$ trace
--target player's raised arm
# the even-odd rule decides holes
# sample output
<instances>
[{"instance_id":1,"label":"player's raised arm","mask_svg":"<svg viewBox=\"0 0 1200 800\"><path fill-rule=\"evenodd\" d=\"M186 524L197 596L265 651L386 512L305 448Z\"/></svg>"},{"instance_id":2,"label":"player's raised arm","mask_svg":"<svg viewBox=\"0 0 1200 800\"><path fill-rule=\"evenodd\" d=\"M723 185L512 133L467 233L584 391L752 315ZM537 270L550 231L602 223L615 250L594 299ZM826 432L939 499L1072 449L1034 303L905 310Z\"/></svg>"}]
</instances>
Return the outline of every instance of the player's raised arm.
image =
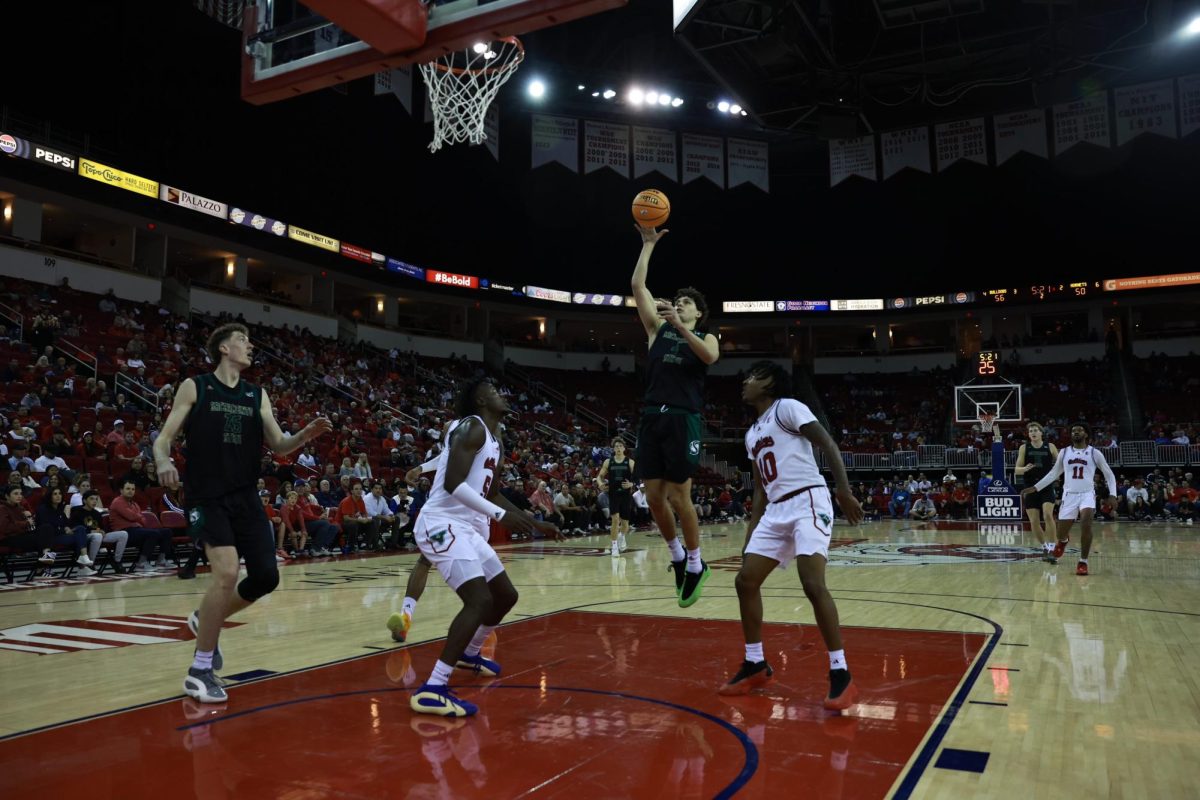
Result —
<instances>
[{"instance_id":1,"label":"player's raised arm","mask_svg":"<svg viewBox=\"0 0 1200 800\"><path fill-rule=\"evenodd\" d=\"M308 442L332 431L332 424L328 418L317 417L298 433L290 435L285 435L276 421L267 392L262 391L261 412L264 441L273 452L280 455L287 455L302 447Z\"/></svg>"},{"instance_id":2,"label":"player's raised arm","mask_svg":"<svg viewBox=\"0 0 1200 800\"><path fill-rule=\"evenodd\" d=\"M655 245L668 231L664 229L660 231L635 225L642 239L642 248L632 276L631 286L639 316L651 344L661 323L655 299L647 287L647 278L649 261Z\"/></svg>"}]
</instances>

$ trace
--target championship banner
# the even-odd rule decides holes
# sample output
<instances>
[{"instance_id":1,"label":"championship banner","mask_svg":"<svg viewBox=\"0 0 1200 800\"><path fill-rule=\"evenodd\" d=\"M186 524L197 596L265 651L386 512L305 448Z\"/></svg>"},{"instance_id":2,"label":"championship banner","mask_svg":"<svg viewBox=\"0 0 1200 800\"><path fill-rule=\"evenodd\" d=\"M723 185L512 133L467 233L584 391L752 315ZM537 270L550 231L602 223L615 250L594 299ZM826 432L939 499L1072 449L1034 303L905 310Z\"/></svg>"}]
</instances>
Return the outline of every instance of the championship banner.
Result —
<instances>
[{"instance_id":1,"label":"championship banner","mask_svg":"<svg viewBox=\"0 0 1200 800\"><path fill-rule=\"evenodd\" d=\"M160 184L159 199L177 205L224 220L228 218L228 207L223 203L189 193L175 187Z\"/></svg>"},{"instance_id":2,"label":"championship banner","mask_svg":"<svg viewBox=\"0 0 1200 800\"><path fill-rule=\"evenodd\" d=\"M340 252L340 242L336 239L320 234L303 229L293 225L289 225L287 231L289 239L310 245L332 252L336 253Z\"/></svg>"},{"instance_id":3,"label":"championship banner","mask_svg":"<svg viewBox=\"0 0 1200 800\"><path fill-rule=\"evenodd\" d=\"M967 160L987 166L988 160L985 121L983 117L940 124L935 127L935 146L937 169L939 173L960 160Z\"/></svg>"},{"instance_id":4,"label":"championship banner","mask_svg":"<svg viewBox=\"0 0 1200 800\"><path fill-rule=\"evenodd\" d=\"M1180 137L1185 137L1200 128L1200 74L1179 77L1178 82L1180 110Z\"/></svg>"},{"instance_id":5,"label":"championship banner","mask_svg":"<svg viewBox=\"0 0 1200 800\"><path fill-rule=\"evenodd\" d=\"M675 132L670 130L634 126L632 130L633 138L633 153L634 177L638 178L655 170L673 181L679 181Z\"/></svg>"},{"instance_id":6,"label":"championship banner","mask_svg":"<svg viewBox=\"0 0 1200 800\"><path fill-rule=\"evenodd\" d=\"M74 156L45 147L6 133L0 133L0 152L22 158L39 162L43 164L74 173L77 168L77 160Z\"/></svg>"},{"instance_id":7,"label":"championship banner","mask_svg":"<svg viewBox=\"0 0 1200 800\"><path fill-rule=\"evenodd\" d=\"M1107 91L1097 91L1079 100L1053 106L1054 126L1054 154L1059 155L1078 143L1084 142L1108 148L1112 146L1109 125Z\"/></svg>"},{"instance_id":8,"label":"championship banner","mask_svg":"<svg viewBox=\"0 0 1200 800\"><path fill-rule=\"evenodd\" d=\"M484 143L487 149L495 160L499 161L500 132L499 127L499 106L494 103L489 106L484 118L484 132L485 136Z\"/></svg>"},{"instance_id":9,"label":"championship banner","mask_svg":"<svg viewBox=\"0 0 1200 800\"><path fill-rule=\"evenodd\" d=\"M684 133L682 139L683 183L686 184L701 177L707 178L720 188L725 188L723 141L720 137L712 137Z\"/></svg>"},{"instance_id":10,"label":"championship banner","mask_svg":"<svg viewBox=\"0 0 1200 800\"><path fill-rule=\"evenodd\" d=\"M883 165L883 179L887 179L904 168L911 168L928 173L930 169L928 130L925 126L884 133L880 136Z\"/></svg>"},{"instance_id":11,"label":"championship banner","mask_svg":"<svg viewBox=\"0 0 1200 800\"><path fill-rule=\"evenodd\" d=\"M1116 124L1116 136L1118 147L1144 133L1153 133L1170 138L1177 138L1173 80L1167 80L1114 89L1114 108Z\"/></svg>"},{"instance_id":12,"label":"championship banner","mask_svg":"<svg viewBox=\"0 0 1200 800\"><path fill-rule=\"evenodd\" d=\"M629 126L588 120L585 124L584 143L584 173L588 174L607 167L628 180L630 173Z\"/></svg>"},{"instance_id":13,"label":"championship banner","mask_svg":"<svg viewBox=\"0 0 1200 800\"><path fill-rule=\"evenodd\" d=\"M1042 108L997 115L993 116L995 139L996 165L1002 164L1019 152L1028 152L1043 158L1048 158L1046 134L1045 112Z\"/></svg>"},{"instance_id":14,"label":"championship banner","mask_svg":"<svg viewBox=\"0 0 1200 800\"><path fill-rule=\"evenodd\" d=\"M84 177L156 199L158 198L159 188L159 183L130 173L124 172L87 159L79 159L79 174Z\"/></svg>"},{"instance_id":15,"label":"championship banner","mask_svg":"<svg viewBox=\"0 0 1200 800\"><path fill-rule=\"evenodd\" d=\"M728 156L728 184L731 189L744 183L748 183L769 194L769 154L767 142L727 138Z\"/></svg>"},{"instance_id":16,"label":"championship banner","mask_svg":"<svg viewBox=\"0 0 1200 800\"><path fill-rule=\"evenodd\" d=\"M532 149L531 168L536 168L543 165L556 162L577 173L579 169L578 154L578 119L534 114L532 118Z\"/></svg>"},{"instance_id":17,"label":"championship banner","mask_svg":"<svg viewBox=\"0 0 1200 800\"><path fill-rule=\"evenodd\" d=\"M835 186L850 176L855 175L874 181L878 181L874 137L869 135L855 138L829 140L830 187Z\"/></svg>"},{"instance_id":18,"label":"championship banner","mask_svg":"<svg viewBox=\"0 0 1200 800\"><path fill-rule=\"evenodd\" d=\"M278 236L283 236L287 230L287 225L281 221L275 220L234 207L230 209L229 220L233 223L250 227L260 231L267 231Z\"/></svg>"}]
</instances>

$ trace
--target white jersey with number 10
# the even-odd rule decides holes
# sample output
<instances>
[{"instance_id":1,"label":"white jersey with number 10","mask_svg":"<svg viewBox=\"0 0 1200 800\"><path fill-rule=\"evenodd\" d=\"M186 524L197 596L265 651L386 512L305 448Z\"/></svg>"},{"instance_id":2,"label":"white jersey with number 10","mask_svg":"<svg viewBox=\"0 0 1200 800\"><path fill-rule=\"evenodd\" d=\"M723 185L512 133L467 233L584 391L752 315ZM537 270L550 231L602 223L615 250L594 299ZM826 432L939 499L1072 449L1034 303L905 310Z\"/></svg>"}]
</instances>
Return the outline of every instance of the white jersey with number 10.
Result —
<instances>
[{"instance_id":1,"label":"white jersey with number 10","mask_svg":"<svg viewBox=\"0 0 1200 800\"><path fill-rule=\"evenodd\" d=\"M811 442L800 432L802 426L816 420L806 404L791 398L784 398L775 401L758 419L746 434L745 441L748 457L756 465L761 482L770 503L801 489L825 485L813 453Z\"/></svg>"}]
</instances>

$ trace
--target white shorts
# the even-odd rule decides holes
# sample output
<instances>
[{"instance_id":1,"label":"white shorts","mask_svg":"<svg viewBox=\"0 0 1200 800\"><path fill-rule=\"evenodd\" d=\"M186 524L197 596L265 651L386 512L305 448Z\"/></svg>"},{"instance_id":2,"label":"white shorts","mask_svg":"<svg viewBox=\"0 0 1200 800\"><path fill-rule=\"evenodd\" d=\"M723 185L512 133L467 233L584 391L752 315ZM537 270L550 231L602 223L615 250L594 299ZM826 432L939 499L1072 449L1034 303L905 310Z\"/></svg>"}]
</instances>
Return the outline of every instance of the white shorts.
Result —
<instances>
[{"instance_id":1,"label":"white shorts","mask_svg":"<svg viewBox=\"0 0 1200 800\"><path fill-rule=\"evenodd\" d=\"M451 589L456 591L464 583L475 578L482 577L489 582L504 571L504 567L480 530L487 533L487 528L457 519L421 513L414 529L415 539L420 551L437 569Z\"/></svg>"},{"instance_id":2,"label":"white shorts","mask_svg":"<svg viewBox=\"0 0 1200 800\"><path fill-rule=\"evenodd\" d=\"M1096 499L1094 490L1087 492L1064 492L1059 510L1058 519L1064 521L1077 519L1081 510L1086 509L1096 510Z\"/></svg>"},{"instance_id":3,"label":"white shorts","mask_svg":"<svg viewBox=\"0 0 1200 800\"><path fill-rule=\"evenodd\" d=\"M797 556L821 555L827 559L833 520L832 504L828 489L823 486L804 491L785 501L769 504L752 534L745 552L759 555L778 561L780 568L785 568Z\"/></svg>"}]
</instances>

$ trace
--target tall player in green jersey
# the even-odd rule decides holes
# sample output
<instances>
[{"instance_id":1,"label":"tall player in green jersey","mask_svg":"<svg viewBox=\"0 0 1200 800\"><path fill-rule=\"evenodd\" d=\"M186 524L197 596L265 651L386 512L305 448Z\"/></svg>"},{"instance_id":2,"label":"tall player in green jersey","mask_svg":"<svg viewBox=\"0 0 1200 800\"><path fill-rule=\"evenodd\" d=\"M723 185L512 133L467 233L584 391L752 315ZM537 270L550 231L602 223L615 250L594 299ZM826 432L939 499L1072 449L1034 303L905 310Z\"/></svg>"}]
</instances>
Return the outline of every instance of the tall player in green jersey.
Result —
<instances>
[{"instance_id":1,"label":"tall player in green jersey","mask_svg":"<svg viewBox=\"0 0 1200 800\"><path fill-rule=\"evenodd\" d=\"M645 495L653 517L670 550L679 605L686 608L697 601L710 570L701 558L698 520L691 499L691 479L698 466L702 426L703 386L708 366L720 358L717 338L700 327L707 317L707 305L703 295L691 287L676 291L673 301L656 300L646 286L649 262L655 246L668 231L636 226L644 243L631 280L640 320L648 336L647 385L640 417L636 460L638 476L645 482ZM674 517L679 515L686 551L677 540Z\"/></svg>"},{"instance_id":2,"label":"tall player in green jersey","mask_svg":"<svg viewBox=\"0 0 1200 800\"><path fill-rule=\"evenodd\" d=\"M216 370L183 381L174 397L174 405L153 447L160 484L171 489L179 485L179 474L170 456L170 445L181 431L185 434L187 453L184 500L188 510L189 532L204 549L211 567L211 582L200 607L187 621L197 640L194 661L184 680L184 692L201 702L220 703L228 698L215 672L224 666L217 640L224 620L274 590L279 580L272 529L255 491L264 444L277 454L288 454L332 429L329 419L318 418L294 435L285 435L275 419L268 396L262 388L242 380L241 372L252 365L252 347L246 326L234 322L214 329L205 347ZM248 576L238 584L239 556L244 559Z\"/></svg>"}]
</instances>

